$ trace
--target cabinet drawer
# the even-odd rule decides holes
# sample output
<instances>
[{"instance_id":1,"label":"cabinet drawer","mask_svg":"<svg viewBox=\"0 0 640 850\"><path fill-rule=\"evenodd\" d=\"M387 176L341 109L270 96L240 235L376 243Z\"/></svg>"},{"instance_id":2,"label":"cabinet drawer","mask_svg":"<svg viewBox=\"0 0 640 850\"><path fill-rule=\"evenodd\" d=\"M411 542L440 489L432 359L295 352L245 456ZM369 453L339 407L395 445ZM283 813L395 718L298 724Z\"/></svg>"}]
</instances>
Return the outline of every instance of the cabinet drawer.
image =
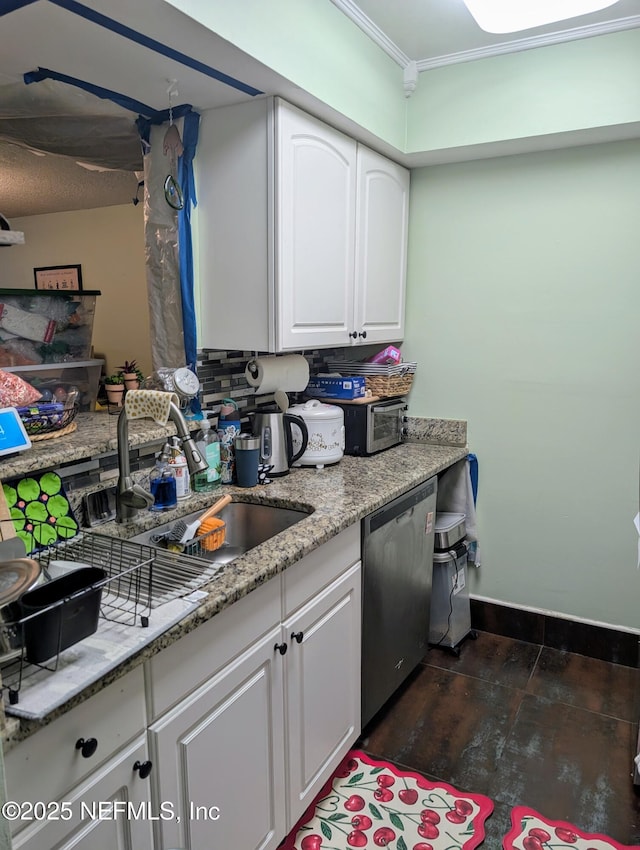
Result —
<instances>
[{"instance_id":1,"label":"cabinet drawer","mask_svg":"<svg viewBox=\"0 0 640 850\"><path fill-rule=\"evenodd\" d=\"M274 626L280 620L281 596L281 585L279 575L247 595L151 659L149 665L150 701L149 706L151 718L155 719L181 700Z\"/></svg>"},{"instance_id":2,"label":"cabinet drawer","mask_svg":"<svg viewBox=\"0 0 640 850\"><path fill-rule=\"evenodd\" d=\"M14 747L5 756L7 798L18 802L55 801L93 771L127 742L145 729L146 719L143 670L140 666L89 699L74 708ZM84 758L75 743L80 739L96 738L98 745L92 757ZM20 829L20 824L16 824L15 829Z\"/></svg>"},{"instance_id":3,"label":"cabinet drawer","mask_svg":"<svg viewBox=\"0 0 640 850\"><path fill-rule=\"evenodd\" d=\"M320 547L310 553L283 573L283 616L287 617L298 608L307 602L344 572L348 568L360 560L360 524L357 523L349 527Z\"/></svg>"},{"instance_id":4,"label":"cabinet drawer","mask_svg":"<svg viewBox=\"0 0 640 850\"><path fill-rule=\"evenodd\" d=\"M150 778L143 779L132 769L136 761L143 762L147 759L146 738L138 737L79 785L65 793L65 808L63 817L58 813L59 818L32 822L13 839L12 850L73 850L153 850L152 822L148 815L150 804ZM131 806L131 812L120 809L120 813L111 815L105 805L109 802ZM133 813L140 813L136 818Z\"/></svg>"}]
</instances>

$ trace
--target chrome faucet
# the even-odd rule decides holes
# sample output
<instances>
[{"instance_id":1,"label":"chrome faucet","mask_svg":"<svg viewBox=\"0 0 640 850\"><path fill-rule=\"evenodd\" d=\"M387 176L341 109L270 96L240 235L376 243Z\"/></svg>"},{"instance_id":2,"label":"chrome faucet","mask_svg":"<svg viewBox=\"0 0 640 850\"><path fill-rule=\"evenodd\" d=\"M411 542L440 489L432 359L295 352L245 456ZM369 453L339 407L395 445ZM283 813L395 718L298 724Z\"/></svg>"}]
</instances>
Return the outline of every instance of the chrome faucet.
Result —
<instances>
[{"instance_id":1,"label":"chrome faucet","mask_svg":"<svg viewBox=\"0 0 640 850\"><path fill-rule=\"evenodd\" d=\"M128 430L128 420L124 408L119 415L117 427L118 455L119 476L116 495L116 522L122 523L133 518L139 510L147 508L154 502L154 496L138 484L134 483L130 469ZM172 401L169 408L169 417L174 423L181 441L190 474L194 474L208 469L208 464L202 457L197 449L189 430L186 421L177 405Z\"/></svg>"}]
</instances>

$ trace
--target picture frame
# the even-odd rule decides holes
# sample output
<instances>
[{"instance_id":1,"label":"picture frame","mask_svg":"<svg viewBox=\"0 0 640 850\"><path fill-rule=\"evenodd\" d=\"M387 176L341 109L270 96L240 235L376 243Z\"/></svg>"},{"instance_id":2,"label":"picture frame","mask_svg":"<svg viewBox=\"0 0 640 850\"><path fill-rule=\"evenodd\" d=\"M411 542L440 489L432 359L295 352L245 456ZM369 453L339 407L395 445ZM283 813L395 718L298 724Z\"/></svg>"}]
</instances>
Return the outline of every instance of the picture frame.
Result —
<instances>
[{"instance_id":1,"label":"picture frame","mask_svg":"<svg viewBox=\"0 0 640 850\"><path fill-rule=\"evenodd\" d=\"M35 289L40 290L75 291L82 291L82 273L80 264L66 265L34 268L34 273Z\"/></svg>"}]
</instances>

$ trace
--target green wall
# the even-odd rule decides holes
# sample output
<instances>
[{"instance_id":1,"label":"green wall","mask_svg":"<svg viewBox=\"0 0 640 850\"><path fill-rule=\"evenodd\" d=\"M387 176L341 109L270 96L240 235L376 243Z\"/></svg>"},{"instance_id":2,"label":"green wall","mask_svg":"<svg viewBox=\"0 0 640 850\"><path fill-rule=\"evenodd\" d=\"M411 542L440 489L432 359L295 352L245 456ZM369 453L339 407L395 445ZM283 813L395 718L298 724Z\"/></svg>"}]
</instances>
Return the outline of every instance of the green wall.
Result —
<instances>
[{"instance_id":1,"label":"green wall","mask_svg":"<svg viewBox=\"0 0 640 850\"><path fill-rule=\"evenodd\" d=\"M407 152L428 151L482 144L631 124L640 121L640 29L636 29L439 68L421 74L417 90L409 102Z\"/></svg>"},{"instance_id":2,"label":"green wall","mask_svg":"<svg viewBox=\"0 0 640 850\"><path fill-rule=\"evenodd\" d=\"M404 96L402 70L329 0L240 0L234 3L227 0L166 0L172 5L329 106L350 118L399 150L404 150L406 142L406 102Z\"/></svg>"},{"instance_id":3,"label":"green wall","mask_svg":"<svg viewBox=\"0 0 640 850\"><path fill-rule=\"evenodd\" d=\"M480 458L479 519L483 566L469 577L471 594L630 628L638 628L637 537L632 523L638 504L640 318L640 239L640 142L616 143L420 169L412 174L409 273L405 357L420 363L409 402L412 414L467 419L470 449Z\"/></svg>"},{"instance_id":4,"label":"green wall","mask_svg":"<svg viewBox=\"0 0 640 850\"><path fill-rule=\"evenodd\" d=\"M637 540L632 520L638 508L640 316L640 239L640 143L615 141L620 130L640 137L640 29L631 30L422 72L415 95L404 100L401 71L328 0L242 0L168 0L178 8L403 153L449 152L449 161L521 150L528 140L546 140L549 146L598 139L608 143L416 169L412 175L405 359L418 359L419 367L410 402L412 414L469 420L469 447L478 454L480 465L479 525L484 566L469 578L473 595L637 630Z\"/></svg>"}]
</instances>

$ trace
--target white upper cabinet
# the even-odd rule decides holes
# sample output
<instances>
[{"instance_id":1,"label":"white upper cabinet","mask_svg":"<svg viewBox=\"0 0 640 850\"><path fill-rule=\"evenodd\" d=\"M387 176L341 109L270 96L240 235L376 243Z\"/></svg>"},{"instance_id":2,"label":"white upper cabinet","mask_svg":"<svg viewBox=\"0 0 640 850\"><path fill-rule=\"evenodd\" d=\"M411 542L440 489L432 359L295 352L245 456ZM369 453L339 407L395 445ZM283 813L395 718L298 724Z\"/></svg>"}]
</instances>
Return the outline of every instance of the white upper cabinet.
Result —
<instances>
[{"instance_id":1,"label":"white upper cabinet","mask_svg":"<svg viewBox=\"0 0 640 850\"><path fill-rule=\"evenodd\" d=\"M354 298L353 277L355 250L356 190L356 143L333 129L299 111L279 102L277 113L276 270L276 324L278 349L282 350L346 344L352 323Z\"/></svg>"},{"instance_id":2,"label":"white upper cabinet","mask_svg":"<svg viewBox=\"0 0 640 850\"><path fill-rule=\"evenodd\" d=\"M196 161L198 206L195 218L200 347L276 351L355 345L370 342L393 342L403 338L409 172L318 120L280 100L269 98L204 112Z\"/></svg>"},{"instance_id":3,"label":"white upper cabinet","mask_svg":"<svg viewBox=\"0 0 640 850\"><path fill-rule=\"evenodd\" d=\"M371 150L360 146L358 150L356 258L354 312L354 329L357 334L356 341L385 342L403 340L404 331L406 265L410 176L408 171Z\"/></svg>"}]
</instances>

